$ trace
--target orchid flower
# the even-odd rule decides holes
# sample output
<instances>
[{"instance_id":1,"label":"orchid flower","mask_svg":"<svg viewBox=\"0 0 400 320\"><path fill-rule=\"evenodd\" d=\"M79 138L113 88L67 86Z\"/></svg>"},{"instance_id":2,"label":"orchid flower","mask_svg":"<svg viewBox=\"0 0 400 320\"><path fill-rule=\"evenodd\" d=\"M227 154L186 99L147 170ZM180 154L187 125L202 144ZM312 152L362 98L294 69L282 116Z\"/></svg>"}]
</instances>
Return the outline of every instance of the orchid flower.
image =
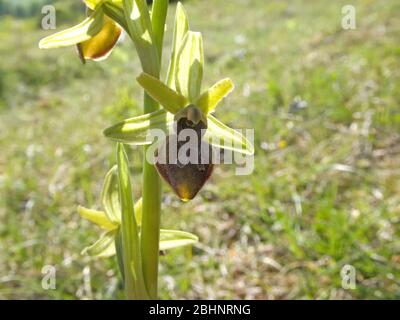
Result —
<instances>
[{"instance_id":1,"label":"orchid flower","mask_svg":"<svg viewBox=\"0 0 400 320\"><path fill-rule=\"evenodd\" d=\"M39 43L40 49L50 49L76 45L81 59L84 63L87 59L98 61L106 59L119 40L124 30L134 43L141 63L144 70L157 77L160 67L160 52L158 52L156 44L161 41L152 30L157 30L160 25L164 26L164 21L151 17L145 0L83 0L87 8L88 16L84 21L73 27L49 36L43 39Z\"/></svg>"},{"instance_id":2,"label":"orchid flower","mask_svg":"<svg viewBox=\"0 0 400 320\"><path fill-rule=\"evenodd\" d=\"M153 129L160 129L169 134L174 126L179 130L188 127L182 124L189 123L192 128L198 131L202 129L206 132L202 138L203 142L218 148L222 148L249 155L254 154L254 149L251 143L240 133L227 126L212 115L217 106L234 88L233 82L229 78L223 79L201 93L204 61L203 52L203 43L201 33L190 31L186 14L182 6L178 3L175 23L172 55L166 85L155 77L146 73L142 73L137 80L147 93L151 97L161 105L163 109L137 117L125 120L109 128L104 131L105 136L113 140L127 144L136 145L147 145L153 143L152 135L148 133ZM185 166L173 165L161 165L156 162L156 166L160 174L183 201L192 200L212 173L212 165L200 167L189 165ZM169 146L167 140L161 148L168 149Z\"/></svg>"},{"instance_id":3,"label":"orchid flower","mask_svg":"<svg viewBox=\"0 0 400 320\"><path fill-rule=\"evenodd\" d=\"M40 49L46 49L57 48L77 45L79 55L83 63L87 60L101 61L107 58L121 37L123 29L128 29L123 9L123 0L83 0L86 6L87 18L79 24L75 26L42 39L39 43Z\"/></svg>"},{"instance_id":4,"label":"orchid flower","mask_svg":"<svg viewBox=\"0 0 400 320\"><path fill-rule=\"evenodd\" d=\"M104 210L100 211L86 208L81 206L78 207L78 211L81 217L95 224L104 230L99 239L93 244L83 249L82 254L88 255L94 257L104 258L113 256L118 251L121 223L121 206L118 193L118 179L117 166L114 166L107 174L105 178L101 194L102 205ZM194 244L198 242L197 236L187 232L176 230L170 230L160 229L160 239L159 250L161 251ZM142 202L140 198L134 206L135 219L140 231L142 207Z\"/></svg>"}]
</instances>

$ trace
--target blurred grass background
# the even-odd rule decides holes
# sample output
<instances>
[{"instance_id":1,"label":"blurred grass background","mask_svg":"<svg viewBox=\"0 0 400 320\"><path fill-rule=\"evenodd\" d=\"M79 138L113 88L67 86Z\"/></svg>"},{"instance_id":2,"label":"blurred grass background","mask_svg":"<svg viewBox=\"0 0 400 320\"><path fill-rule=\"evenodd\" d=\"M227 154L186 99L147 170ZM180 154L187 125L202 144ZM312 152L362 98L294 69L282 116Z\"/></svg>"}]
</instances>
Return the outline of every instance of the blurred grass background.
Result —
<instances>
[{"instance_id":1,"label":"blurred grass background","mask_svg":"<svg viewBox=\"0 0 400 320\"><path fill-rule=\"evenodd\" d=\"M357 30L341 29L341 9L348 1L191 0L185 2L193 29L202 31L205 43L206 64L205 87L224 77L230 76L236 83L236 91L217 111L217 117L235 128L255 128L255 171L251 176L239 177L232 166L218 167L209 183L194 201L183 205L164 185L162 227L191 231L199 236L200 244L191 249L176 249L161 257L160 282L161 298L340 299L396 299L400 298L400 45L400 2L395 0L380 1L364 0L351 1L357 11ZM100 209L99 194L104 175L114 163L114 145L102 136L102 130L115 122L141 113L141 92L134 79L140 70L133 46L127 41L119 46L106 61L82 66L73 48L44 51L38 49L38 40L51 33L40 29L42 1L11 1L1 0L0 5L0 190L0 298L112 299L124 297L115 259L95 260L80 255L80 251L98 237L100 231L79 218L75 208L79 204ZM82 20L83 5L78 1L56 1L58 31ZM357 286L355 290L342 290L340 270L348 263L357 269ZM141 149L130 150L135 196L140 197ZM54 265L57 269L57 289L46 291L41 286L43 265ZM166 42L168 56L174 8L171 4Z\"/></svg>"}]
</instances>

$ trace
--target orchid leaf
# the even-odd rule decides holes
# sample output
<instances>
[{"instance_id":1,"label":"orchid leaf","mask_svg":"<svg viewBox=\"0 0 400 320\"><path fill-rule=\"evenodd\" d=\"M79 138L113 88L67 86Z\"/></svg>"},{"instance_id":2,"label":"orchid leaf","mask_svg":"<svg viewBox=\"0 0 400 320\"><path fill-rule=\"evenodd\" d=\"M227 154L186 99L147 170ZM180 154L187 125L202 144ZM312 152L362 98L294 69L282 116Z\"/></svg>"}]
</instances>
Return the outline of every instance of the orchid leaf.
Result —
<instances>
[{"instance_id":1,"label":"orchid leaf","mask_svg":"<svg viewBox=\"0 0 400 320\"><path fill-rule=\"evenodd\" d=\"M134 42L144 71L157 77L159 73L159 63L160 65L159 57L156 46L154 42L154 37L152 29L152 25L146 1L142 0L123 0L123 6L129 34Z\"/></svg>"},{"instance_id":2,"label":"orchid leaf","mask_svg":"<svg viewBox=\"0 0 400 320\"><path fill-rule=\"evenodd\" d=\"M78 207L78 212L82 218L83 218L94 223L102 228L106 230L112 230L118 227L118 224L115 223L109 219L105 212L86 208L81 206Z\"/></svg>"},{"instance_id":3,"label":"orchid leaf","mask_svg":"<svg viewBox=\"0 0 400 320\"><path fill-rule=\"evenodd\" d=\"M215 84L205 92L199 97L197 99L194 104L205 114L209 114L209 113L213 112L216 107L221 101L224 98L234 89L234 85L231 79L227 78L220 81Z\"/></svg>"},{"instance_id":4,"label":"orchid leaf","mask_svg":"<svg viewBox=\"0 0 400 320\"><path fill-rule=\"evenodd\" d=\"M160 103L166 110L174 114L186 106L187 101L185 97L179 94L167 86L159 80L157 78L153 77L146 73L142 73L137 79L139 83L153 99Z\"/></svg>"},{"instance_id":5,"label":"orchid leaf","mask_svg":"<svg viewBox=\"0 0 400 320\"><path fill-rule=\"evenodd\" d=\"M197 32L188 31L183 41L178 55L176 69L176 74L175 78L176 82L176 88L180 94L188 98L190 102L194 102L196 98L200 95L203 72L204 59L203 54L203 43L201 33Z\"/></svg>"},{"instance_id":6,"label":"orchid leaf","mask_svg":"<svg viewBox=\"0 0 400 320\"><path fill-rule=\"evenodd\" d=\"M104 15L102 7L99 7L87 18L81 23L71 28L52 35L43 39L39 43L39 48L44 49L56 48L61 47L73 45L83 42L93 37L100 32L103 26L104 19Z\"/></svg>"},{"instance_id":7,"label":"orchid leaf","mask_svg":"<svg viewBox=\"0 0 400 320\"><path fill-rule=\"evenodd\" d=\"M100 238L92 245L82 250L82 254L84 255L88 255L94 257L100 258L104 258L112 256L115 254L115 237L117 233L118 229L113 229L102 234Z\"/></svg>"},{"instance_id":8,"label":"orchid leaf","mask_svg":"<svg viewBox=\"0 0 400 320\"><path fill-rule=\"evenodd\" d=\"M178 2L176 10L174 26L174 30L172 48L171 56L167 76L167 83L170 88L175 90L176 88L175 81L176 65L179 51L181 47L184 37L189 29L189 24L187 14L181 2Z\"/></svg>"},{"instance_id":9,"label":"orchid leaf","mask_svg":"<svg viewBox=\"0 0 400 320\"><path fill-rule=\"evenodd\" d=\"M254 155L254 148L250 141L249 141L239 132L227 126L217 119L211 115L208 115L208 127L204 139L206 141L215 147L230 150L244 154L250 155Z\"/></svg>"},{"instance_id":10,"label":"orchid leaf","mask_svg":"<svg viewBox=\"0 0 400 320\"><path fill-rule=\"evenodd\" d=\"M151 134L150 129L156 129L161 130L165 133L168 133L174 124L174 115L165 111L166 110L162 109L157 111L123 121L105 130L104 135L112 140L133 145L147 145L154 142L154 138Z\"/></svg>"},{"instance_id":11,"label":"orchid leaf","mask_svg":"<svg viewBox=\"0 0 400 320\"><path fill-rule=\"evenodd\" d=\"M104 181L102 190L101 194L101 198L102 204L105 210L105 212L109 220L116 224L120 224L121 218L121 208L119 200L118 189L118 183L117 166L114 166L107 174Z\"/></svg>"},{"instance_id":12,"label":"orchid leaf","mask_svg":"<svg viewBox=\"0 0 400 320\"><path fill-rule=\"evenodd\" d=\"M184 246L191 245L192 245L198 242L198 237L190 233L182 231L172 230L162 230L161 228L160 233L160 250L166 250Z\"/></svg>"}]
</instances>

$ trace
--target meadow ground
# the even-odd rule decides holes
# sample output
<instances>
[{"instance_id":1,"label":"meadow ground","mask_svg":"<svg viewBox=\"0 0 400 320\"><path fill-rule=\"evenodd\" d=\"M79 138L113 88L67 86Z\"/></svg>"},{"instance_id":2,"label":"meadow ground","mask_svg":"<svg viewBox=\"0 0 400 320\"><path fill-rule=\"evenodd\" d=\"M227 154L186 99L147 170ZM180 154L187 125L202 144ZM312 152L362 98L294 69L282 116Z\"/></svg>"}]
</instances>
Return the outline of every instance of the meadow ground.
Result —
<instances>
[{"instance_id":1,"label":"meadow ground","mask_svg":"<svg viewBox=\"0 0 400 320\"><path fill-rule=\"evenodd\" d=\"M341 26L341 9L348 1L191 0L186 2L192 29L202 31L205 43L206 63L205 86L229 75L236 84L236 91L217 111L217 116L235 128L255 128L255 171L251 176L239 177L230 166L218 167L211 180L195 200L184 205L164 186L162 223L164 227L189 231L199 235L200 243L193 248L177 249L161 257L160 282L161 298L225 298L285 299L400 298L400 36L400 1L353 1L357 14L357 30L343 30ZM51 32L39 29L39 17L32 19L0 18L0 298L111 299L124 297L115 259L95 260L80 255L80 251L98 237L99 231L81 219L75 210L78 204L100 208L99 197L103 176L114 163L114 145L102 136L102 130L118 121L141 113L141 93L135 79L140 71L133 47L126 41L104 63L92 63L82 66L72 48L41 52L37 46L39 39ZM135 196L140 196L141 149L130 149ZM57 267L57 290L43 290L41 269L45 264ZM342 289L340 271L347 264L354 266L357 273L356 290ZM78 16L69 18L68 26L81 20ZM175 7L171 4L169 23L170 27ZM171 43L170 29L165 43ZM65 27L61 18L57 29Z\"/></svg>"}]
</instances>

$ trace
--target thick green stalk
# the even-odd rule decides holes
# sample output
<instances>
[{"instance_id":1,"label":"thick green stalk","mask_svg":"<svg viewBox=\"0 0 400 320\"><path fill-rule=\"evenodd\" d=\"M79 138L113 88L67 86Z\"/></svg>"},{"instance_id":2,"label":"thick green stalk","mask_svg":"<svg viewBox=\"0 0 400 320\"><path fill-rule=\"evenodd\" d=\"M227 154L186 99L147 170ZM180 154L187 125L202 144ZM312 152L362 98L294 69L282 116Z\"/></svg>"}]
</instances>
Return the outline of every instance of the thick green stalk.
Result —
<instances>
[{"instance_id":1,"label":"thick green stalk","mask_svg":"<svg viewBox=\"0 0 400 320\"><path fill-rule=\"evenodd\" d=\"M141 242L142 262L144 279L148 294L151 299L157 299L158 295L158 274L159 252L159 242L161 209L161 182L158 174L154 166L147 162L146 157L147 147L145 147L145 152L143 164L142 220L141 231ZM158 53L160 66L161 62L162 48L165 22L168 8L168 0L155 0L152 12L152 21L154 40ZM144 113L156 111L160 106L146 94L144 96ZM159 77L159 69L157 74L153 76ZM147 69L143 71L149 72Z\"/></svg>"}]
</instances>

